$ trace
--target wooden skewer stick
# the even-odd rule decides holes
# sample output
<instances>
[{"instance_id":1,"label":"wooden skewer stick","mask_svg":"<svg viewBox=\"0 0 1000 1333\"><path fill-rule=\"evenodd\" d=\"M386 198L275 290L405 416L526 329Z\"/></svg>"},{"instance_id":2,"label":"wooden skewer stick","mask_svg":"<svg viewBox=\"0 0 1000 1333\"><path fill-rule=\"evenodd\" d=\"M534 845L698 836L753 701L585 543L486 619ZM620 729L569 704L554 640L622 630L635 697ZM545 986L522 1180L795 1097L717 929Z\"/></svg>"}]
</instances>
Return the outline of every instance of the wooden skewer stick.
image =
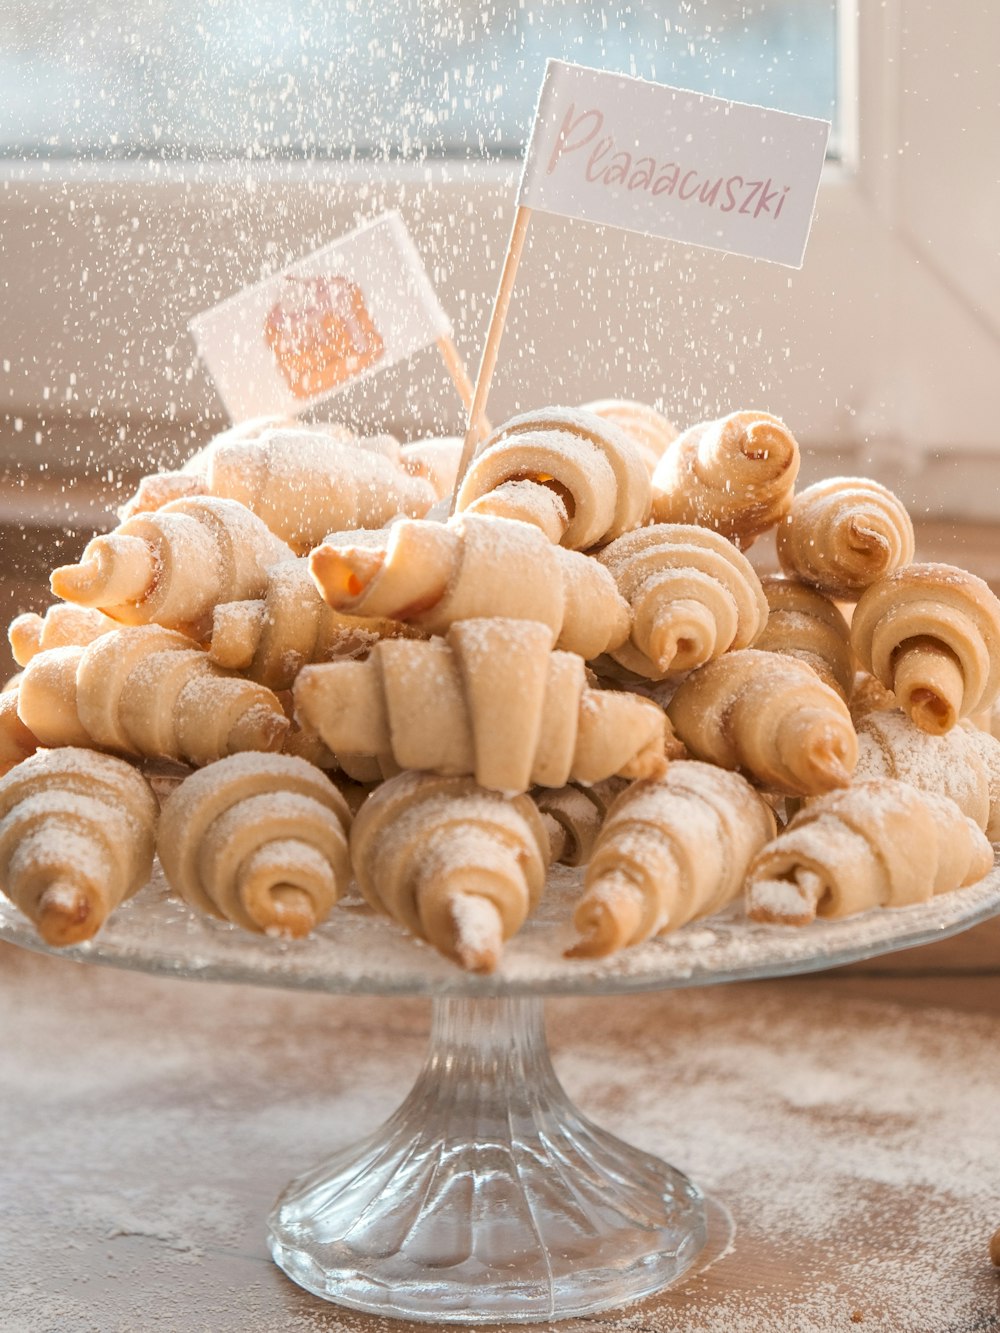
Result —
<instances>
[{"instance_id":1,"label":"wooden skewer stick","mask_svg":"<svg viewBox=\"0 0 1000 1333\"><path fill-rule=\"evenodd\" d=\"M464 362L460 356L451 336L445 335L437 339L437 346L447 370L453 381L467 413L471 410L474 393L474 387L468 375ZM486 430L490 429L488 423L484 422Z\"/></svg>"},{"instance_id":2,"label":"wooden skewer stick","mask_svg":"<svg viewBox=\"0 0 1000 1333\"><path fill-rule=\"evenodd\" d=\"M532 212L531 208L520 204L516 212L481 362L473 400L469 413L464 445L449 512L453 513L458 494L483 429L486 425L485 410L495 368L516 274Z\"/></svg>"}]
</instances>

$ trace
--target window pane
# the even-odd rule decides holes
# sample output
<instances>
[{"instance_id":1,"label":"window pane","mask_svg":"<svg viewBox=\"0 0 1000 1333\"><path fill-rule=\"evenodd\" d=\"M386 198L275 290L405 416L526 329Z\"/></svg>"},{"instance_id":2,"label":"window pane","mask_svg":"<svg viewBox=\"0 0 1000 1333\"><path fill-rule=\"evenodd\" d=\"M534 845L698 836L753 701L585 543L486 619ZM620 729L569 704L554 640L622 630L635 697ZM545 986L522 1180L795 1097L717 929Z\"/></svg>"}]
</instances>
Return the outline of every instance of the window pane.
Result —
<instances>
[{"instance_id":1,"label":"window pane","mask_svg":"<svg viewBox=\"0 0 1000 1333\"><path fill-rule=\"evenodd\" d=\"M834 117L836 72L835 0L638 0L519 0L260 0L252 5L213 0L147 0L143 6L120 6L104 0L0 0L0 151L12 154L112 157L231 157L460 156L473 158L518 155L523 149L545 60L553 56L824 118Z\"/></svg>"}]
</instances>

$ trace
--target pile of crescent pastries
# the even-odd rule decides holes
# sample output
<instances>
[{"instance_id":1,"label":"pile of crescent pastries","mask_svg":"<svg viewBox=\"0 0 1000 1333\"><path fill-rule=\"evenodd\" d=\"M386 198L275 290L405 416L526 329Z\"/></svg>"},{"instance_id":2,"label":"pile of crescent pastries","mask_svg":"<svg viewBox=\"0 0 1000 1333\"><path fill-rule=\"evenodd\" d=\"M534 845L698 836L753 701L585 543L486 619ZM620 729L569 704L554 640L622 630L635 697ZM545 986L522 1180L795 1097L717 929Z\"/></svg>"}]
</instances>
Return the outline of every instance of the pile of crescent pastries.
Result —
<instances>
[{"instance_id":1,"label":"pile of crescent pastries","mask_svg":"<svg viewBox=\"0 0 1000 1333\"><path fill-rule=\"evenodd\" d=\"M145 477L118 524L50 576L55 601L43 615L21 614L8 630L19 672L0 699L0 887L53 947L91 939L114 910L148 881L155 854L173 891L196 909L258 933L301 938L332 915L353 879L371 906L469 971L489 973L542 896L552 863L586 866L568 956L608 956L744 899L751 919L789 925L922 901L980 879L994 864L990 839L1000 839L1000 743L990 729L1000 686L1000 602L981 579L951 565L914 563L913 526L900 500L874 480L838 477L795 492L800 449L778 417L746 410L678 432L658 411L639 403L611 400L515 416L480 445L446 520L462 442L356 436L345 428L271 419L245 423L215 438L179 471ZM783 574L760 577L745 552L772 529Z\"/></svg>"}]
</instances>

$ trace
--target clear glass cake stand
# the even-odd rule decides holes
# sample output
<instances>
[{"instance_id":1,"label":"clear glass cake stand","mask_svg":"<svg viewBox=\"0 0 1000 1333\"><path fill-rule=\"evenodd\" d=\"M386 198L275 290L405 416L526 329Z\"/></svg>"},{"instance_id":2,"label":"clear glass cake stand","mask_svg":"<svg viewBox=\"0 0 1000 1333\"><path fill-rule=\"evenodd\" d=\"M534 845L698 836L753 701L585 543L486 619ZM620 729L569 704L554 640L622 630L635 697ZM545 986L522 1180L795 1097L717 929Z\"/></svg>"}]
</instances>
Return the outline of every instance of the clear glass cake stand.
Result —
<instances>
[{"instance_id":1,"label":"clear glass cake stand","mask_svg":"<svg viewBox=\"0 0 1000 1333\"><path fill-rule=\"evenodd\" d=\"M647 1297L692 1269L705 1249L708 1217L704 1195L680 1171L618 1139L575 1110L554 1073L545 1043L541 1004L545 995L609 995L809 972L942 938L1000 913L1000 868L979 884L922 905L798 929L753 925L736 908L612 959L595 962L567 961L569 905L579 883L570 871L554 874L539 914L509 946L502 969L489 978L469 977L355 901L345 903L314 937L294 943L255 937L201 917L169 897L159 877L115 916L96 941L61 955L164 975L358 994L432 996L431 1044L423 1070L399 1109L375 1133L290 1183L269 1218L271 1254L288 1276L318 1296L361 1311L444 1324L543 1321L591 1314ZM0 937L33 949L43 948L23 918L2 900Z\"/></svg>"}]
</instances>

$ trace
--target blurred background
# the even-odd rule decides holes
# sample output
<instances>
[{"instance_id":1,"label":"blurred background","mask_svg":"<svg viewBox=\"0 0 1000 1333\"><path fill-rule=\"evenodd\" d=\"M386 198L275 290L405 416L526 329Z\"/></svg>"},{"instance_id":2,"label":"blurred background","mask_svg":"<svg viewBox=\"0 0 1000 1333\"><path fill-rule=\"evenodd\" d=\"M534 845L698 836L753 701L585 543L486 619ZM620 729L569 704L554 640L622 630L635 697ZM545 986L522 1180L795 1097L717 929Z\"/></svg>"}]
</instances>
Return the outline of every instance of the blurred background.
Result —
<instances>
[{"instance_id":1,"label":"blurred background","mask_svg":"<svg viewBox=\"0 0 1000 1333\"><path fill-rule=\"evenodd\" d=\"M785 417L821 471L861 468L895 485L918 513L992 519L998 495L993 384L1000 368L1000 260L993 221L1000 208L995 132L1000 8L961 0L946 11L926 0L746 0L448 2L441 0L266 0L152 0L123 8L101 0L0 0L0 282L0 451L23 513L39 478L59 474L115 490L129 474L182 458L227 420L186 328L189 317L391 206L401 209L454 324L458 346L474 377L510 227L519 163L546 57L556 56L833 121L832 142L804 267L801 272L551 217L536 216L520 271L489 410L494 421L533 405L616 394L655 402L682 425L743 406L759 406ZM332 410L361 429L392 429L405 436L461 429L462 407L433 350L337 397ZM43 503L71 516L89 503L78 480L71 496L46 482Z\"/></svg>"}]
</instances>

